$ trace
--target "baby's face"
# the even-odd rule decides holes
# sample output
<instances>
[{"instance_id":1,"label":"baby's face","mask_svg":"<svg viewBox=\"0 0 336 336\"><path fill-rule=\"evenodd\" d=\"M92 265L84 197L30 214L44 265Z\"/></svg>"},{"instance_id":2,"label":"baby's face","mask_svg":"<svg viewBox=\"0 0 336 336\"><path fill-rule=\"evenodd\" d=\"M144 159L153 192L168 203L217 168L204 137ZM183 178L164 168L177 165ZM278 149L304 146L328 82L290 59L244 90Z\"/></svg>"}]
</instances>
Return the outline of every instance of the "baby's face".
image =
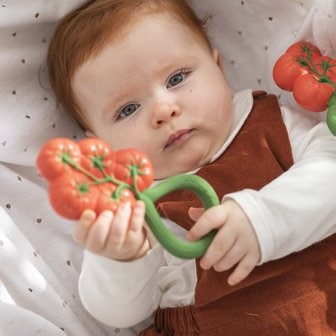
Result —
<instances>
[{"instance_id":1,"label":"baby's face","mask_svg":"<svg viewBox=\"0 0 336 336\"><path fill-rule=\"evenodd\" d=\"M209 50L205 43L196 38L189 28L170 16L161 14L146 16L135 23L117 40L109 43L98 56L93 57L79 68L75 74L73 84L74 91L83 113L91 127L90 132L108 142L116 150L124 148L134 147L146 153L154 164L156 178L164 178L175 174L193 170L207 163L221 146L227 137L232 124L232 92L221 70L217 53Z\"/></svg>"}]
</instances>

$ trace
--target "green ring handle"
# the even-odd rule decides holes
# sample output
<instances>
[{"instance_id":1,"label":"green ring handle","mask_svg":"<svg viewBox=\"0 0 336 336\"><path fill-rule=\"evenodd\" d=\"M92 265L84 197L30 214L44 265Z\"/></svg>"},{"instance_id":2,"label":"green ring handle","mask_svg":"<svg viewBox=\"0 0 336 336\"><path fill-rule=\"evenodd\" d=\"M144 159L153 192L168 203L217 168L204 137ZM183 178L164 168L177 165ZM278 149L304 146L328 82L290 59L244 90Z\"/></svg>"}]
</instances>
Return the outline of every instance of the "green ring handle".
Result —
<instances>
[{"instance_id":1,"label":"green ring handle","mask_svg":"<svg viewBox=\"0 0 336 336\"><path fill-rule=\"evenodd\" d=\"M327 125L331 133L335 136L336 136L336 96L334 93L328 103L328 107L326 119Z\"/></svg>"},{"instance_id":2,"label":"green ring handle","mask_svg":"<svg viewBox=\"0 0 336 336\"><path fill-rule=\"evenodd\" d=\"M149 227L160 244L169 252L179 258L186 259L198 258L204 254L217 231L218 230L214 230L197 241L191 242L186 241L175 236L164 224L153 203L154 202L163 196L171 192L182 189L188 189L195 193L202 203L205 209L206 209L219 204L219 200L217 194L208 182L202 178L196 175L182 174L168 178L155 186L142 192L137 194L137 198L143 201L146 207L146 220Z\"/></svg>"}]
</instances>

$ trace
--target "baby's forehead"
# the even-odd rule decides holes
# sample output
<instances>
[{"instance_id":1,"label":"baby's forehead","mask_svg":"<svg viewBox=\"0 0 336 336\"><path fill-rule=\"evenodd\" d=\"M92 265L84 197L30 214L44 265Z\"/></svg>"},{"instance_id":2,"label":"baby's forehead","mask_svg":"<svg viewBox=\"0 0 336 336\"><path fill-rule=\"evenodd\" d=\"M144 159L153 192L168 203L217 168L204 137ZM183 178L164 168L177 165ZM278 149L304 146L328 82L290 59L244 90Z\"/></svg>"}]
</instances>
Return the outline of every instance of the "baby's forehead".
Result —
<instances>
[{"instance_id":1,"label":"baby's forehead","mask_svg":"<svg viewBox=\"0 0 336 336\"><path fill-rule=\"evenodd\" d=\"M139 26L144 23L149 23L154 22L157 24L170 23L172 26L177 24L182 25L187 29L191 31L196 31L173 12L169 11L152 11L150 12L146 12L134 13L128 16L126 20L120 21L120 24L111 25L111 26L106 28L110 30L110 35L112 39L123 38L126 34L135 32Z\"/></svg>"},{"instance_id":2,"label":"baby's forehead","mask_svg":"<svg viewBox=\"0 0 336 336\"><path fill-rule=\"evenodd\" d=\"M107 8L104 14L93 12L92 22L92 29L88 31L89 27L87 27L89 21L82 20L81 24L87 26L83 27L83 34L79 26L78 28L81 39L76 57L78 59L77 66L96 56L106 47L112 42L120 41L127 35L135 35L140 22L155 20L160 24L161 20L165 22L166 26L169 31L178 24L182 27L184 32L191 33L199 42L204 43L211 51L211 45L207 35L203 28L202 23L191 9L185 5L184 1L164 0L166 1L157 0L155 1L142 1L139 6L135 6L133 2L126 1L121 3L118 9ZM171 25L166 25L168 21ZM147 33L151 35L151 31ZM140 40L143 37L139 36Z\"/></svg>"},{"instance_id":3,"label":"baby's forehead","mask_svg":"<svg viewBox=\"0 0 336 336\"><path fill-rule=\"evenodd\" d=\"M151 12L135 13L134 17L130 16L127 21L120 25L116 26L111 29L109 37L106 41L104 47L108 46L108 44L115 42L120 42L123 40L127 39L131 42L133 39L135 46L138 38L140 40L145 40L145 34L149 36L155 36L158 31L162 31L166 37L166 41L163 36L160 42L165 43L169 43L171 39L187 34L191 38L195 39L200 43L205 45L208 49L212 49L207 36L201 27L196 26L182 20L182 18L171 11L153 11ZM150 27L148 30L144 29L144 25ZM165 26L165 30L161 28Z\"/></svg>"},{"instance_id":4,"label":"baby's forehead","mask_svg":"<svg viewBox=\"0 0 336 336\"><path fill-rule=\"evenodd\" d=\"M157 63L171 58L178 59L184 58L188 60L193 58L194 53L202 49L207 49L206 43L200 43L201 40L197 37L190 28L173 16L168 16L160 13L143 16L135 21L116 36L113 33L98 53L94 53L87 61L81 64L80 68L90 67L93 73L97 72L97 65L103 62L111 64L115 63L124 65L128 69L136 70L141 60L146 60L150 59L153 66ZM113 71L123 73L123 69L116 67Z\"/></svg>"}]
</instances>

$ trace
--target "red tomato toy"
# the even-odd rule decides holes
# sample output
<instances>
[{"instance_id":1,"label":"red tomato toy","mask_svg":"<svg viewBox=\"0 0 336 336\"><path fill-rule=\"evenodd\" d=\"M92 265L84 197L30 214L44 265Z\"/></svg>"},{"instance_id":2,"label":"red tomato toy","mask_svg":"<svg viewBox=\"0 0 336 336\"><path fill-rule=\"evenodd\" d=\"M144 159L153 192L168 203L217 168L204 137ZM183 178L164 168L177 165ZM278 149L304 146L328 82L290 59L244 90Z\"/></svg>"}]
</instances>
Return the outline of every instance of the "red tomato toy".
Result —
<instances>
[{"instance_id":1,"label":"red tomato toy","mask_svg":"<svg viewBox=\"0 0 336 336\"><path fill-rule=\"evenodd\" d=\"M128 202L133 206L135 202L135 198L133 193L130 189L121 187L116 185L112 183L105 183L99 186L98 185L99 193L95 211L99 213L106 209L110 210L115 213L120 204Z\"/></svg>"},{"instance_id":2,"label":"red tomato toy","mask_svg":"<svg viewBox=\"0 0 336 336\"><path fill-rule=\"evenodd\" d=\"M197 195L206 209L219 204L219 199L214 189L209 185L207 181L196 175L188 174L181 174L172 176L149 188L153 182L154 174L152 163L143 152L133 149L126 149L114 152L110 146L98 138L81 140L77 143L65 138L57 138L49 141L41 149L37 159L37 166L42 176L49 180L49 197L51 205L58 214L66 218L74 220L79 219L84 209L91 209L98 214L107 209L115 212L119 206L127 202L133 207L136 200L142 201L146 208L146 222L159 243L175 256L188 259L200 257L205 253L217 230L212 231L198 241L188 242L174 235L162 221L154 203L164 195L179 189L189 189Z\"/></svg>"},{"instance_id":3,"label":"red tomato toy","mask_svg":"<svg viewBox=\"0 0 336 336\"><path fill-rule=\"evenodd\" d=\"M313 56L321 56L321 53L319 49L315 46L309 42L303 41L298 41L300 42L296 42L289 47L288 48L286 51L286 54L293 54L300 57L300 56L305 58L307 55L307 53L309 53Z\"/></svg>"},{"instance_id":4,"label":"red tomato toy","mask_svg":"<svg viewBox=\"0 0 336 336\"><path fill-rule=\"evenodd\" d=\"M81 173L73 171L73 172L61 175L50 182L49 187L49 196L50 202L56 212L66 218L74 220L80 218L82 212L86 209L90 209L95 210L98 198L99 191L97 186L91 183L89 178Z\"/></svg>"},{"instance_id":5,"label":"red tomato toy","mask_svg":"<svg viewBox=\"0 0 336 336\"><path fill-rule=\"evenodd\" d=\"M132 207L135 202L134 193L144 190L152 184L154 175L153 167L151 162L144 153L134 149L127 149L114 152L110 146L98 138L83 139L77 143L69 139L63 138L57 138L49 141L43 146L37 158L37 166L42 176L49 181L49 198L52 206L59 215L69 219L79 219L84 209L91 209L99 213L106 209L115 212L119 205L126 202L130 202Z\"/></svg>"},{"instance_id":6,"label":"red tomato toy","mask_svg":"<svg viewBox=\"0 0 336 336\"><path fill-rule=\"evenodd\" d=\"M37 159L37 165L42 176L49 181L51 181L57 177L65 173L73 170L72 166L65 161L70 160L75 165L79 164L81 157L81 152L78 144L71 140L66 138L57 138L49 141L44 146Z\"/></svg>"},{"instance_id":7,"label":"red tomato toy","mask_svg":"<svg viewBox=\"0 0 336 336\"><path fill-rule=\"evenodd\" d=\"M138 191L142 191L146 189L151 185L153 178L151 172L153 169L152 164L147 157L144 156L143 153L134 149L119 150L116 159L116 165L114 169L114 173L116 178L124 181L129 184L133 184L137 187ZM136 176L136 184L134 179Z\"/></svg>"},{"instance_id":8,"label":"red tomato toy","mask_svg":"<svg viewBox=\"0 0 336 336\"><path fill-rule=\"evenodd\" d=\"M292 91L296 101L300 106L309 111L316 112L321 112L328 109L326 120L329 129L334 136L336 133L336 60L326 56L322 56L320 50L315 46L308 42L297 42L290 46L286 51L276 62L273 69L273 77L276 84L281 88L288 91Z\"/></svg>"},{"instance_id":9,"label":"red tomato toy","mask_svg":"<svg viewBox=\"0 0 336 336\"><path fill-rule=\"evenodd\" d=\"M301 75L309 73L309 70L303 65L297 61L297 56L293 54L288 54L286 53L279 58L275 64L273 70L273 76L277 85L281 88L287 91L293 91L293 84L296 79Z\"/></svg>"},{"instance_id":10,"label":"red tomato toy","mask_svg":"<svg viewBox=\"0 0 336 336\"><path fill-rule=\"evenodd\" d=\"M300 106L308 110L313 112L317 112L324 111L327 107L329 101L334 91L334 87L328 83L319 81L313 74L305 74L298 77L295 81L293 85L293 94L295 99Z\"/></svg>"},{"instance_id":11,"label":"red tomato toy","mask_svg":"<svg viewBox=\"0 0 336 336\"><path fill-rule=\"evenodd\" d=\"M115 163L115 154L109 146L100 140L96 138L89 138L79 141L79 147L82 155L81 158L81 166L94 176L98 178L103 178L106 174L108 168L113 174Z\"/></svg>"}]
</instances>

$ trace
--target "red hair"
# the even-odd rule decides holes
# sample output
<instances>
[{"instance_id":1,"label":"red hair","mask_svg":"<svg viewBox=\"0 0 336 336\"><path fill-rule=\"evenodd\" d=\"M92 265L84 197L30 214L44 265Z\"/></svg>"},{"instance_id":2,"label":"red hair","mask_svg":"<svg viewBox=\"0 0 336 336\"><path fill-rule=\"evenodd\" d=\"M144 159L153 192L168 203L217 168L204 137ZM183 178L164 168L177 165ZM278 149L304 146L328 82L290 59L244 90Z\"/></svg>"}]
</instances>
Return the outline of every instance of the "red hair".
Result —
<instances>
[{"instance_id":1,"label":"red hair","mask_svg":"<svg viewBox=\"0 0 336 336\"><path fill-rule=\"evenodd\" d=\"M138 18L145 14L158 13L167 13L172 15L192 30L197 37L211 49L209 40L203 28L203 22L199 20L188 4L182 0L97 0L88 2L66 15L57 26L51 41L47 59L50 83L57 100L78 122L85 129L89 129L87 124L81 112L79 105L76 101L72 86L72 80L77 69L91 57L97 55L104 47L108 42L118 37Z\"/></svg>"}]
</instances>

